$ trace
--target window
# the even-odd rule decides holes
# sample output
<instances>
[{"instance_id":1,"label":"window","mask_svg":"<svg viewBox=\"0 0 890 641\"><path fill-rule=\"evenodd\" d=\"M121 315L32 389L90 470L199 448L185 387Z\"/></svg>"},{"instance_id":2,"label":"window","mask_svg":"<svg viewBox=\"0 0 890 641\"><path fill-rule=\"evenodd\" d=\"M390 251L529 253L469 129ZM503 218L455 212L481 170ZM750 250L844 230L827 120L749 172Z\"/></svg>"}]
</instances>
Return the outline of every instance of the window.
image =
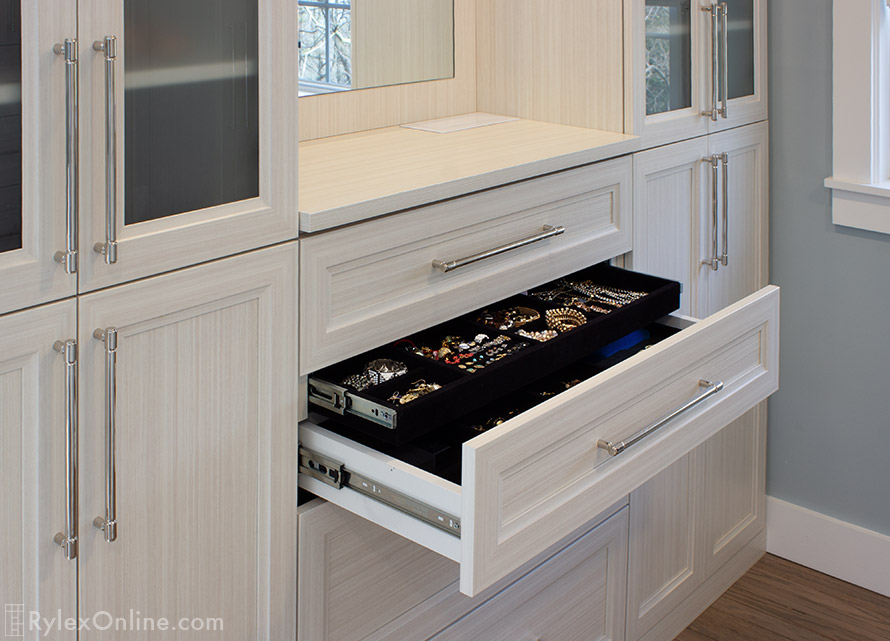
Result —
<instances>
[{"instance_id":1,"label":"window","mask_svg":"<svg viewBox=\"0 0 890 641\"><path fill-rule=\"evenodd\" d=\"M338 90L349 89L352 83L351 6L348 0L302 0L298 1L300 26L299 37L300 43L299 78L302 93L319 93Z\"/></svg>"},{"instance_id":2,"label":"window","mask_svg":"<svg viewBox=\"0 0 890 641\"><path fill-rule=\"evenodd\" d=\"M890 234L890 11L885 0L836 0L833 5L834 129L833 175L824 182L832 190L833 219L835 224Z\"/></svg>"}]
</instances>

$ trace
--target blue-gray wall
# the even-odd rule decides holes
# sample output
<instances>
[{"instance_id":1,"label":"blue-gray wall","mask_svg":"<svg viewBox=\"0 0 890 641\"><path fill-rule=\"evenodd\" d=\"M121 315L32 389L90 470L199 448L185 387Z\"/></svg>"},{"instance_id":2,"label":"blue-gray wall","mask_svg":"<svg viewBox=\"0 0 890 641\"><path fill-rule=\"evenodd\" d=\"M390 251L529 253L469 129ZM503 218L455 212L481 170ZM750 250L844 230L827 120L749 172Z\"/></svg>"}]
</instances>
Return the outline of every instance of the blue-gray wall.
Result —
<instances>
[{"instance_id":1,"label":"blue-gray wall","mask_svg":"<svg viewBox=\"0 0 890 641\"><path fill-rule=\"evenodd\" d=\"M775 497L890 535L890 236L837 227L831 224L830 192L821 185L831 173L831 24L832 0L770 0L769 5L771 159L771 240L772 282L782 287L781 389L770 401L768 493Z\"/></svg>"}]
</instances>

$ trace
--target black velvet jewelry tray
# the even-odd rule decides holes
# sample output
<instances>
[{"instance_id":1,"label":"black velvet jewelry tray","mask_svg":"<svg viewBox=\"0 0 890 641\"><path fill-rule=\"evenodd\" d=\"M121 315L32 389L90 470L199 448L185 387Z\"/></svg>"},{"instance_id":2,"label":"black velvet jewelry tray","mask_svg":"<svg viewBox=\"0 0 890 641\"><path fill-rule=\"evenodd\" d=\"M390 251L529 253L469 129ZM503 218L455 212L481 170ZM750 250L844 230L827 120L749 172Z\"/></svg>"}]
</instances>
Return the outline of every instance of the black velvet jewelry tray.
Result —
<instances>
[{"instance_id":1,"label":"black velvet jewelry tray","mask_svg":"<svg viewBox=\"0 0 890 641\"><path fill-rule=\"evenodd\" d=\"M392 445L405 445L435 430L591 355L604 346L654 322L679 308L680 292L679 283L614 267L604 263L564 277L569 280L589 280L599 285L647 293L643 297L606 314L583 312L587 322L544 343L518 336L513 329L502 331L476 322L482 311L521 307L531 308L540 313L540 319L523 326L524 331L546 330L545 311L562 305L542 301L527 294L519 294L388 345L382 346L312 374L309 378L309 401L315 411L336 419L337 424ZM410 345L437 347L445 336L461 336L471 341L480 332L490 337L507 336L510 344L527 343L525 348L472 373L453 365L421 356L407 350ZM367 363L380 358L393 359L404 363L409 371L405 374L360 392L342 383L349 375L361 373ZM441 385L440 389L402 405L393 395L405 392L419 381ZM532 292L555 287L559 280L535 288Z\"/></svg>"}]
</instances>

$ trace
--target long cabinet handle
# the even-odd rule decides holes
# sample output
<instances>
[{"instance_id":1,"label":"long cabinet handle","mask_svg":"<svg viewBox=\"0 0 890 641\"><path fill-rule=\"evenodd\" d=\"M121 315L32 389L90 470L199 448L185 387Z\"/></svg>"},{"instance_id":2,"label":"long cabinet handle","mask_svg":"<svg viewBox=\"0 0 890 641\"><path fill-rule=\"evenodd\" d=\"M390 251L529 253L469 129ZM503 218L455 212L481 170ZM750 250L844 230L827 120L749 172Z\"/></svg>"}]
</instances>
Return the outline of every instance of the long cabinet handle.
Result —
<instances>
[{"instance_id":1,"label":"long cabinet handle","mask_svg":"<svg viewBox=\"0 0 890 641\"><path fill-rule=\"evenodd\" d=\"M710 14L711 22L711 68L712 74L711 97L711 109L708 111L703 111L702 116L709 118L715 122L718 120L719 114L718 104L720 99L719 92L719 73L720 63L718 33L719 27L719 7L716 3L701 7L702 11Z\"/></svg>"},{"instance_id":2,"label":"long cabinet handle","mask_svg":"<svg viewBox=\"0 0 890 641\"><path fill-rule=\"evenodd\" d=\"M724 389L724 382L713 383L706 380L699 380L699 386L707 391L705 391L659 420L634 435L630 439L618 443L602 440L598 441L597 447L604 450L612 457L619 455L627 449L654 433L682 414L688 411Z\"/></svg>"},{"instance_id":3,"label":"long cabinet handle","mask_svg":"<svg viewBox=\"0 0 890 641\"><path fill-rule=\"evenodd\" d=\"M724 119L728 119L728 105L729 95L728 80L729 74L728 51L728 4L724 1L720 6L722 32L721 77L721 85L722 99L720 111L720 116Z\"/></svg>"},{"instance_id":4,"label":"long cabinet handle","mask_svg":"<svg viewBox=\"0 0 890 641\"><path fill-rule=\"evenodd\" d=\"M64 56L66 84L66 216L67 232L66 251L55 252L54 259L64 265L68 274L76 274L78 267L78 232L79 158L78 154L79 144L78 59L78 44L76 39L67 39L62 43L56 44L53 49L56 54Z\"/></svg>"},{"instance_id":5,"label":"long cabinet handle","mask_svg":"<svg viewBox=\"0 0 890 641\"><path fill-rule=\"evenodd\" d=\"M434 268L446 273L450 272L462 267L511 251L566 233L566 228L561 226L556 227L545 225L540 233L533 236L467 257L451 261L435 260L432 262Z\"/></svg>"},{"instance_id":6,"label":"long cabinet handle","mask_svg":"<svg viewBox=\"0 0 890 641\"><path fill-rule=\"evenodd\" d=\"M712 227L711 234L711 257L702 260L702 264L707 266L714 271L718 271L720 262L719 249L719 199L718 190L720 161L718 156L704 157L702 161L709 164L711 168Z\"/></svg>"},{"instance_id":7,"label":"long cabinet handle","mask_svg":"<svg viewBox=\"0 0 890 641\"><path fill-rule=\"evenodd\" d=\"M104 532L104 537L107 542L114 542L117 538L115 449L116 427L115 421L116 411L116 370L117 362L118 330L114 328L96 329L93 337L105 343L105 370L106 396L105 415L106 499L105 516L94 518L93 525Z\"/></svg>"},{"instance_id":8,"label":"long cabinet handle","mask_svg":"<svg viewBox=\"0 0 890 641\"><path fill-rule=\"evenodd\" d=\"M53 347L64 356L66 371L66 391L65 395L66 417L66 531L57 533L53 539L65 552L67 560L76 560L78 552L78 480L77 462L78 458L78 392L77 369L77 344L75 340L56 341Z\"/></svg>"},{"instance_id":9,"label":"long cabinet handle","mask_svg":"<svg viewBox=\"0 0 890 641\"><path fill-rule=\"evenodd\" d=\"M722 207L723 211L723 251L719 261L724 267L728 266L729 257L728 253L729 249L729 164L730 158L728 153L725 152L720 155L723 173L723 180L722 191L723 203Z\"/></svg>"},{"instance_id":10,"label":"long cabinet handle","mask_svg":"<svg viewBox=\"0 0 890 641\"><path fill-rule=\"evenodd\" d=\"M104 53L105 69L105 83L106 101L105 105L106 125L105 137L106 189L105 201L106 205L105 241L94 244L94 251L103 255L106 264L111 265L117 263L117 138L115 76L117 41L116 36L107 36L102 40L98 40L93 43L93 50Z\"/></svg>"}]
</instances>

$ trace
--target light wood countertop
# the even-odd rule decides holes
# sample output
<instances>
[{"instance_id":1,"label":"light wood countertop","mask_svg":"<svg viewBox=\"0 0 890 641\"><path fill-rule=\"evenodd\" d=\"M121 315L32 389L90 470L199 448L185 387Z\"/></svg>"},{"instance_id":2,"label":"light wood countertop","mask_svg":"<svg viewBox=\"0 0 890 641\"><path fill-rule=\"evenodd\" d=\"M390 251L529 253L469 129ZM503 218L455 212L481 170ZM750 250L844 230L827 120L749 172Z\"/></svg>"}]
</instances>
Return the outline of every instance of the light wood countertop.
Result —
<instances>
[{"instance_id":1,"label":"light wood countertop","mask_svg":"<svg viewBox=\"0 0 890 641\"><path fill-rule=\"evenodd\" d=\"M615 133L527 120L516 121L444 134L392 127L304 142L300 144L299 197L301 232L311 233L529 178L630 153L639 148L639 137Z\"/></svg>"}]
</instances>

